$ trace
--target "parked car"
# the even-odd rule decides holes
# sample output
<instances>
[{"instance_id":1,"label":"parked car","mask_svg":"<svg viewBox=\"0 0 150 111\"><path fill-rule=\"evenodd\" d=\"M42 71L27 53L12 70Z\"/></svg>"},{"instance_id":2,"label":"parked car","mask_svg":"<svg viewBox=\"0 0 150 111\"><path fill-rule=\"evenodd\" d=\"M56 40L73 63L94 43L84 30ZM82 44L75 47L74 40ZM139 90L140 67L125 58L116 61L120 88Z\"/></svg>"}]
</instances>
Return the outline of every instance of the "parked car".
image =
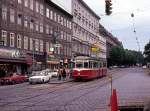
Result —
<instances>
[{"instance_id":1,"label":"parked car","mask_svg":"<svg viewBox=\"0 0 150 111\"><path fill-rule=\"evenodd\" d=\"M29 77L29 82L30 84L37 83L44 83L49 82L50 78L51 80L52 75L51 71L47 69L46 70L38 71L33 71L32 75L33 76Z\"/></svg>"},{"instance_id":2,"label":"parked car","mask_svg":"<svg viewBox=\"0 0 150 111\"><path fill-rule=\"evenodd\" d=\"M21 83L27 81L27 77L23 75L14 73L12 74L5 76L7 77L3 77L0 79L0 83L1 85L8 84L12 84Z\"/></svg>"},{"instance_id":3,"label":"parked car","mask_svg":"<svg viewBox=\"0 0 150 111\"><path fill-rule=\"evenodd\" d=\"M52 77L57 77L58 75L58 71L56 70L52 70L54 71L50 71L51 78Z\"/></svg>"},{"instance_id":4,"label":"parked car","mask_svg":"<svg viewBox=\"0 0 150 111\"><path fill-rule=\"evenodd\" d=\"M144 66L141 67L144 69L146 69L147 68L145 64Z\"/></svg>"}]
</instances>

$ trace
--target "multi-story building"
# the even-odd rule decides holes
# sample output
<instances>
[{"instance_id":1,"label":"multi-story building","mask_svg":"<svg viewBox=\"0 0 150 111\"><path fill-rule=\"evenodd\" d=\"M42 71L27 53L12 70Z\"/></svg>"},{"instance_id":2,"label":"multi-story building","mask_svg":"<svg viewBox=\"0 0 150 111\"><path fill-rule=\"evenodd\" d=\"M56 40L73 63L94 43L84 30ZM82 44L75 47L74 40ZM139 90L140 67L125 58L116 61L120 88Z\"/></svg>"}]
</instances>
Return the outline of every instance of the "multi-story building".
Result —
<instances>
[{"instance_id":1,"label":"multi-story building","mask_svg":"<svg viewBox=\"0 0 150 111\"><path fill-rule=\"evenodd\" d=\"M102 58L106 60L106 38L100 35L99 30L99 22L100 18L86 3L82 0L72 0L72 5L73 23L73 35L72 39L73 45L72 49L73 51L73 55L86 55L88 56ZM95 44L101 48L100 51L101 52L95 52L91 50L91 47Z\"/></svg>"},{"instance_id":2,"label":"multi-story building","mask_svg":"<svg viewBox=\"0 0 150 111\"><path fill-rule=\"evenodd\" d=\"M97 35L98 31L98 25L96 24L99 24L99 18L100 20L99 16L96 15L87 5L83 0L72 0L72 5L73 9L72 7L73 21L73 47L74 45L73 49L74 53L78 55L90 55L91 57L91 44L95 43L98 39Z\"/></svg>"},{"instance_id":3,"label":"multi-story building","mask_svg":"<svg viewBox=\"0 0 150 111\"><path fill-rule=\"evenodd\" d=\"M107 58L108 66L109 64L109 60L110 62L109 57L110 59L109 52L111 48L111 47L116 46L122 46L122 43L115 37L109 32L101 25L100 26L100 34L104 37L106 38L106 46Z\"/></svg>"},{"instance_id":4,"label":"multi-story building","mask_svg":"<svg viewBox=\"0 0 150 111\"><path fill-rule=\"evenodd\" d=\"M44 68L49 67L53 68L58 67L59 61L60 60L65 60L66 61L70 59L72 54L71 55L72 49L71 50L72 32L72 15L71 15L67 12L49 0L0 0L0 15L2 15L0 18L0 54L0 68L7 71L7 72L11 71L21 73L25 73L26 71L30 71L34 69L38 70Z\"/></svg>"}]
</instances>

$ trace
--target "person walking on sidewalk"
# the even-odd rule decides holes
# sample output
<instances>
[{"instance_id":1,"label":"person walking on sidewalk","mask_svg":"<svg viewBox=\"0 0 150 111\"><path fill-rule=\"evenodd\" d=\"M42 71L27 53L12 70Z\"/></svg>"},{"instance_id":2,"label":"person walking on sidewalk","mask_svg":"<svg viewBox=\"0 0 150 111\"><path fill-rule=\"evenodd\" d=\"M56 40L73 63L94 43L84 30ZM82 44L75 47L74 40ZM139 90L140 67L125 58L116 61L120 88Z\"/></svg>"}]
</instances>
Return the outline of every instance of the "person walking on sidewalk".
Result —
<instances>
[{"instance_id":1,"label":"person walking on sidewalk","mask_svg":"<svg viewBox=\"0 0 150 111\"><path fill-rule=\"evenodd\" d=\"M62 69L60 67L58 70L58 80L61 80L62 73Z\"/></svg>"},{"instance_id":2,"label":"person walking on sidewalk","mask_svg":"<svg viewBox=\"0 0 150 111\"><path fill-rule=\"evenodd\" d=\"M63 68L62 73L63 80L65 80L66 76L66 72L65 68Z\"/></svg>"}]
</instances>

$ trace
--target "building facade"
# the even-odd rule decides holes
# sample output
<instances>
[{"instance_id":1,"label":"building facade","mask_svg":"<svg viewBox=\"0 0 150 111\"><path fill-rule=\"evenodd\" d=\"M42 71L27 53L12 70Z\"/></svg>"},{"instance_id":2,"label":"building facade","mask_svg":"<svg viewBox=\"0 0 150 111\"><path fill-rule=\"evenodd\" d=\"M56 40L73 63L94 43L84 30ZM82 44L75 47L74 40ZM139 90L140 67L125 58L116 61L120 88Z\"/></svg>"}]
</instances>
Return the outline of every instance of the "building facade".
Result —
<instances>
[{"instance_id":1,"label":"building facade","mask_svg":"<svg viewBox=\"0 0 150 111\"><path fill-rule=\"evenodd\" d=\"M86 3L82 0L72 0L72 6L73 24L73 35L72 39L73 45L72 49L73 51L73 55L77 56L78 55L84 55L99 58L106 59L106 38L100 35L99 28L99 22L100 18ZM91 47L96 44L99 48L100 46L100 51L93 51L92 52Z\"/></svg>"},{"instance_id":2,"label":"building facade","mask_svg":"<svg viewBox=\"0 0 150 111\"><path fill-rule=\"evenodd\" d=\"M122 43L115 37L109 32L101 25L99 25L100 29L101 30L99 30L101 35L106 38L106 53L107 51L106 55L108 56L106 56L108 64L109 66L109 62L110 60L109 61L110 57L109 52L111 48L111 47L116 46L122 46Z\"/></svg>"},{"instance_id":3,"label":"building facade","mask_svg":"<svg viewBox=\"0 0 150 111\"><path fill-rule=\"evenodd\" d=\"M60 62L67 64L70 59L72 55L72 46L71 48L72 40L72 16L67 12L49 0L0 0L0 15L2 15L0 18L0 66L3 70L21 73L23 74L30 71L35 70L40 70L49 67L53 69L58 67Z\"/></svg>"}]
</instances>

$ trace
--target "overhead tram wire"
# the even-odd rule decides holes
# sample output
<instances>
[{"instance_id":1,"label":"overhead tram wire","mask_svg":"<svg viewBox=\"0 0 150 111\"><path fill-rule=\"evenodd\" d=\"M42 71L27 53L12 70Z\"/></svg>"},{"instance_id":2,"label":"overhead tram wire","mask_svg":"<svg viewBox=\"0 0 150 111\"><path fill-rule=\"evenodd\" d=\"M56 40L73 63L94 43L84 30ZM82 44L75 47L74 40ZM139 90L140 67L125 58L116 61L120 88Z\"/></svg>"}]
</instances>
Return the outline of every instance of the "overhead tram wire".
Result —
<instances>
[{"instance_id":1,"label":"overhead tram wire","mask_svg":"<svg viewBox=\"0 0 150 111\"><path fill-rule=\"evenodd\" d=\"M137 36L135 25L134 14L132 13L131 15L133 23L133 31L135 35L138 48L139 53L140 51L140 45L139 40Z\"/></svg>"}]
</instances>

